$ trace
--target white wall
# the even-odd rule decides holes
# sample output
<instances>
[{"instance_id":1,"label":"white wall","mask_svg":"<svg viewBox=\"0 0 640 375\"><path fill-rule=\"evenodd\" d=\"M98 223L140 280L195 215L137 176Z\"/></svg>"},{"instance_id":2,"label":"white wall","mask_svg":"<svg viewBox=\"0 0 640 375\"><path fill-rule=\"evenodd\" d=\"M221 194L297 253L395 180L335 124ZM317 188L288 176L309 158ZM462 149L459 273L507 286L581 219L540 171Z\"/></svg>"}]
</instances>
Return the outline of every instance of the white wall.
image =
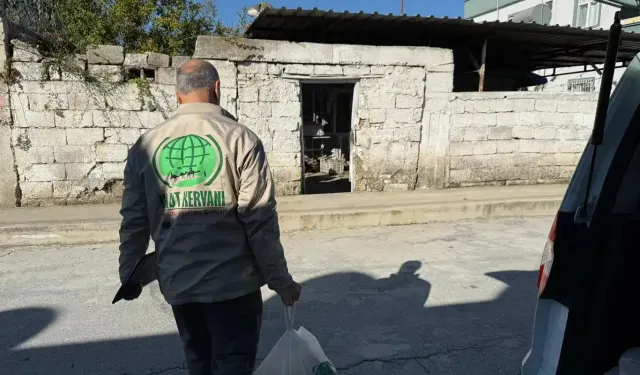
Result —
<instances>
[{"instance_id":1,"label":"white wall","mask_svg":"<svg viewBox=\"0 0 640 375\"><path fill-rule=\"evenodd\" d=\"M522 1L505 6L500 8L499 12L495 11L481 15L472 19L477 22L494 21L498 20L502 22L508 21L509 16L513 14L527 9L542 3L540 0L522 0Z\"/></svg>"},{"instance_id":2,"label":"white wall","mask_svg":"<svg viewBox=\"0 0 640 375\"><path fill-rule=\"evenodd\" d=\"M523 0L509 5L508 6L500 7L499 11L493 11L474 18L472 19L477 22L492 21L498 20L502 22L508 21L510 15L527 9L543 3L547 3L547 0ZM570 25L574 26L575 11L577 0L553 0L552 7L552 12L551 25ZM601 21L599 27L608 28L614 20L614 15L618 8L605 4L601 4Z\"/></svg>"},{"instance_id":3,"label":"white wall","mask_svg":"<svg viewBox=\"0 0 640 375\"><path fill-rule=\"evenodd\" d=\"M568 90L568 81L572 79L587 78L595 78L595 82L596 90L599 91L600 83L600 75L596 72L584 72L584 67L557 69L557 73L577 72L575 74L560 76L549 82L543 89L545 91L560 92ZM601 4L600 22L597 28L608 29L614 21L614 16L618 8L605 4ZM575 12L575 0L557 0L553 2L558 4L558 8L563 7L558 10L558 14L565 14L564 18L571 18L572 22ZM622 68L616 70L614 77L614 83L619 80L626 69ZM542 75L551 74L551 70L537 72ZM604 65L598 65L598 68L602 69ZM565 24L573 24L570 21ZM587 70L593 70L589 66Z\"/></svg>"},{"instance_id":4,"label":"white wall","mask_svg":"<svg viewBox=\"0 0 640 375\"><path fill-rule=\"evenodd\" d=\"M548 84L540 89L544 91L559 92L568 91L568 81L573 79L588 78L595 78L596 91L599 91L600 81L600 75L596 72L584 72L584 66L578 67L557 69L556 74L575 72L575 74L564 75L555 77L550 77ZM552 14L551 25L569 25L574 26L574 20L576 12L577 0L554 0L552 6ZM540 0L524 0L522 1L502 8L497 12L493 12L487 13L473 19L475 22L492 21L496 21L499 16L499 21L504 22L508 21L509 16L515 13L529 8L544 2ZM600 24L595 28L608 29L614 21L614 16L618 8L605 4L601 4ZM614 82L619 81L625 70L624 67L616 70L614 77ZM543 76L552 74L552 69L535 72ZM593 70L589 66L587 70ZM602 65L597 66L602 69Z\"/></svg>"}]
</instances>

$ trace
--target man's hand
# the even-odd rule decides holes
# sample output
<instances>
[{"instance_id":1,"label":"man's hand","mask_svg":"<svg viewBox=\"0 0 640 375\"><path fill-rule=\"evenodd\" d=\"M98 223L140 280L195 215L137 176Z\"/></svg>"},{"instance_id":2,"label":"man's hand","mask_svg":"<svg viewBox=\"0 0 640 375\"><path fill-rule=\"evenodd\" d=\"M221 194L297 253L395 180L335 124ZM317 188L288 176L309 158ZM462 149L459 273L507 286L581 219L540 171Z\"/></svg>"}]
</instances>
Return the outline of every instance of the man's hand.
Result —
<instances>
[{"instance_id":1,"label":"man's hand","mask_svg":"<svg viewBox=\"0 0 640 375\"><path fill-rule=\"evenodd\" d=\"M294 281L292 281L289 285L277 291L278 294L281 298L285 306L292 306L299 300L302 288L301 285Z\"/></svg>"},{"instance_id":2,"label":"man's hand","mask_svg":"<svg viewBox=\"0 0 640 375\"><path fill-rule=\"evenodd\" d=\"M123 290L123 299L130 301L138 298L140 295L142 291L142 286L138 284L136 285L127 285Z\"/></svg>"}]
</instances>

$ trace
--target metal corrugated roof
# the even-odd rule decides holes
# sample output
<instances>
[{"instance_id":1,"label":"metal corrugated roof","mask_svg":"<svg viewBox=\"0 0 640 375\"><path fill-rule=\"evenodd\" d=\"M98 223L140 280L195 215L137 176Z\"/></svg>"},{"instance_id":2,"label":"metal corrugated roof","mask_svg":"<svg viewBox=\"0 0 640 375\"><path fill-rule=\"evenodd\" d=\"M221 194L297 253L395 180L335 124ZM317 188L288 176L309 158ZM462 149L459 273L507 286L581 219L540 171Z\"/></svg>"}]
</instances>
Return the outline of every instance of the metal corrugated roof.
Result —
<instances>
[{"instance_id":1,"label":"metal corrugated roof","mask_svg":"<svg viewBox=\"0 0 640 375\"><path fill-rule=\"evenodd\" d=\"M428 46L454 49L454 53L477 56L485 40L488 44L487 63L489 67L533 71L538 69L596 64L604 61L609 31L600 29L588 29L557 25L549 26L532 23L497 22L486 22L478 23L468 19L414 15L374 14L327 11L315 9L310 10L281 8L264 10L247 29L247 35L251 38L303 42L386 45ZM623 33L618 61L630 62L640 50L640 34ZM456 65L463 60L456 59Z\"/></svg>"}]
</instances>

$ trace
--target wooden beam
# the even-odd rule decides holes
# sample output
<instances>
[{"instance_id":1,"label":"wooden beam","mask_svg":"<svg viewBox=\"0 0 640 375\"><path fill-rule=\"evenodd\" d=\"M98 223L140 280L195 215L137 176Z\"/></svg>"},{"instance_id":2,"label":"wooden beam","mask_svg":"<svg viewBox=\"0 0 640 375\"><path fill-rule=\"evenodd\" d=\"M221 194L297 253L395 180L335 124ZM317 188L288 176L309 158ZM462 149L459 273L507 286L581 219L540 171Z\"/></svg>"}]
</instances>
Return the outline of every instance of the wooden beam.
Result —
<instances>
[{"instance_id":1,"label":"wooden beam","mask_svg":"<svg viewBox=\"0 0 640 375\"><path fill-rule=\"evenodd\" d=\"M485 39L482 49L481 62L479 81L479 91L482 92L484 91L485 82L486 64L487 44L487 40Z\"/></svg>"},{"instance_id":2,"label":"wooden beam","mask_svg":"<svg viewBox=\"0 0 640 375\"><path fill-rule=\"evenodd\" d=\"M480 66L477 61L473 54L469 48L466 49L469 55L470 60L474 68L478 71L480 70Z\"/></svg>"}]
</instances>

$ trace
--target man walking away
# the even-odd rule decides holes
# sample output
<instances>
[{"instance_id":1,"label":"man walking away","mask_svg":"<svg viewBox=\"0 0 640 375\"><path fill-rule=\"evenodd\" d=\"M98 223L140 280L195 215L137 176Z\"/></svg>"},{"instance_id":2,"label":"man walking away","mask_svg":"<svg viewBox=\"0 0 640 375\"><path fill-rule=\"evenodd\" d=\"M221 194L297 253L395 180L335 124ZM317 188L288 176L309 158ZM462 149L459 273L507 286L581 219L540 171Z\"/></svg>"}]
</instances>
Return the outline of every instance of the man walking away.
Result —
<instances>
[{"instance_id":1,"label":"man walking away","mask_svg":"<svg viewBox=\"0 0 640 375\"><path fill-rule=\"evenodd\" d=\"M130 151L125 170L120 237L120 276L122 283L148 247L150 237L155 241L159 286L167 302L172 306L179 333L183 343L190 375L250 375L253 371L261 325L263 304L260 289L265 283L279 294L285 305L292 305L299 299L301 287L290 276L280 240L273 183L262 143L255 134L229 117L220 106L220 83L218 73L210 63L197 59L186 62L178 71L176 95L180 107L166 121L142 135ZM142 287L134 286L127 289L125 298L131 300L139 297Z\"/></svg>"}]
</instances>

